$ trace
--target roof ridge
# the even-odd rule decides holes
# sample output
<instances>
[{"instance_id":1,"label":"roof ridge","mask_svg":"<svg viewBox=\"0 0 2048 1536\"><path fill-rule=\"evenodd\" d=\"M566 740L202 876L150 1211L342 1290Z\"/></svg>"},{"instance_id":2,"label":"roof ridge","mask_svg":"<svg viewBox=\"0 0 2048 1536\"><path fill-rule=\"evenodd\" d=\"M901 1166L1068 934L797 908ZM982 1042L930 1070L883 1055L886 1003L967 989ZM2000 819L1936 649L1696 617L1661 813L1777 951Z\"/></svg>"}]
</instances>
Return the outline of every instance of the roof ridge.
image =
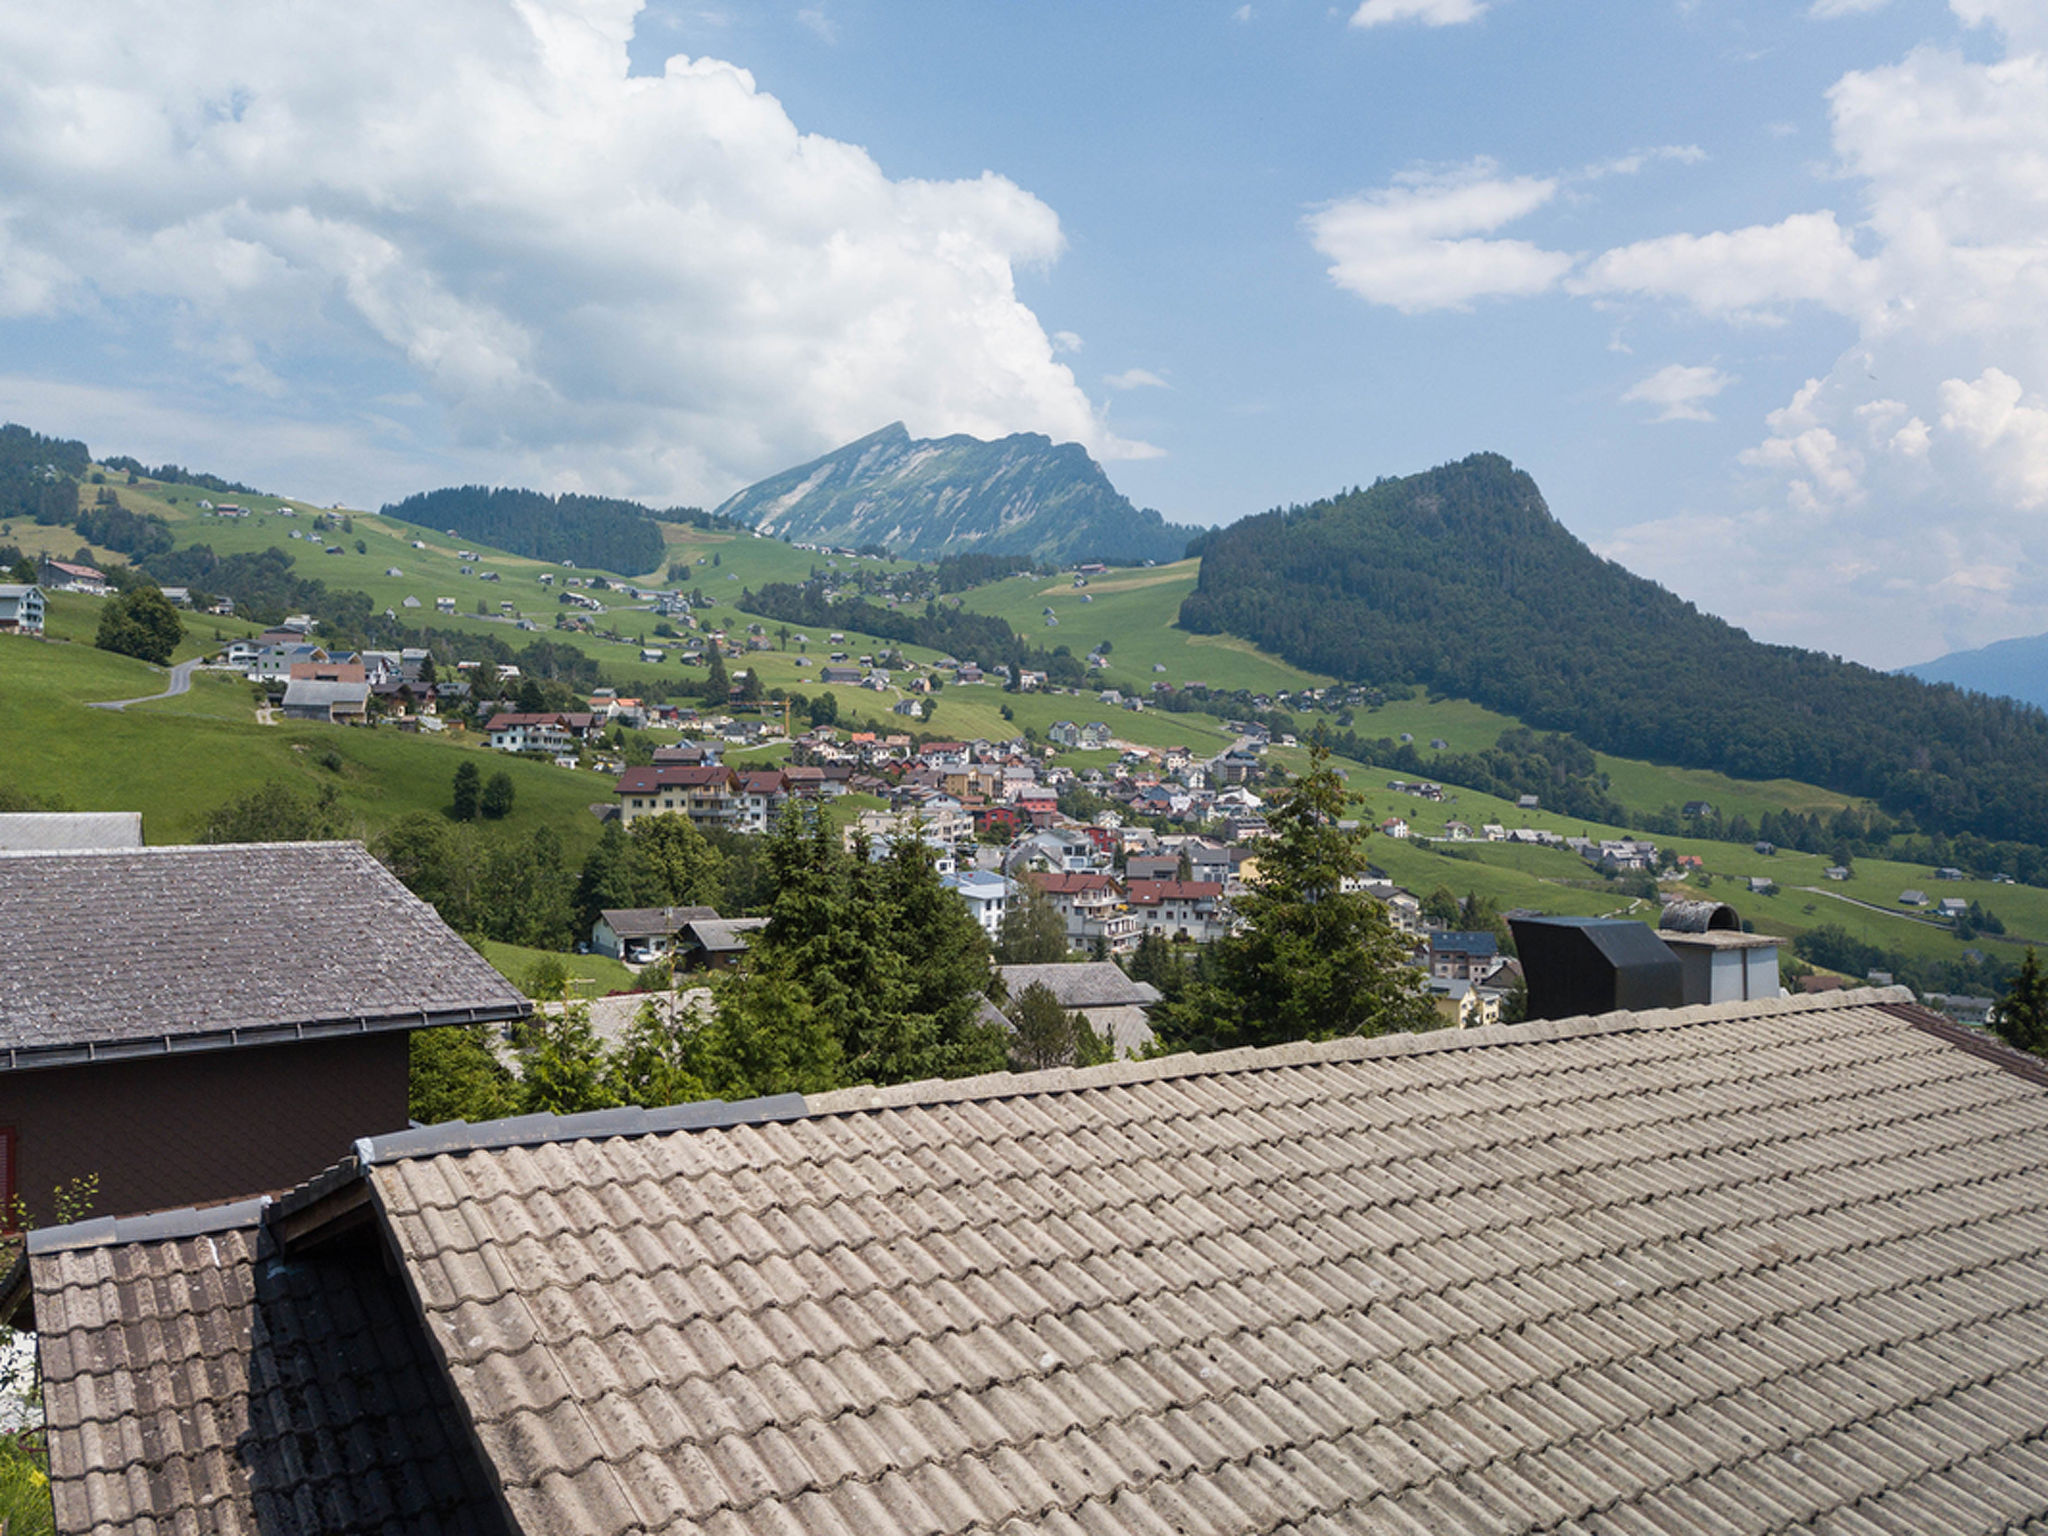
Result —
<instances>
[{"instance_id":1,"label":"roof ridge","mask_svg":"<svg viewBox=\"0 0 2048 1536\"><path fill-rule=\"evenodd\" d=\"M177 843L100 848L1 850L0 857L91 857L161 855L207 850L234 851L239 854L257 850L276 850L290 848L353 848L369 854L361 839L320 839L310 840L245 843ZM113 812L109 813L77 813L127 815L140 813Z\"/></svg>"},{"instance_id":2,"label":"roof ridge","mask_svg":"<svg viewBox=\"0 0 2048 1536\"><path fill-rule=\"evenodd\" d=\"M244 1200L209 1206L174 1209L129 1216L103 1216L59 1226L32 1229L25 1237L25 1252L32 1256L55 1252L187 1238L260 1225L274 1198L267 1194Z\"/></svg>"},{"instance_id":3,"label":"roof ridge","mask_svg":"<svg viewBox=\"0 0 2048 1536\"><path fill-rule=\"evenodd\" d=\"M1808 997L1765 999L1506 1024L1391 1034L1208 1052L1179 1052L1168 1056L1079 1068L1056 1068L1027 1073L1000 1072L959 1079L930 1079L886 1087L860 1085L807 1097L808 1115L818 1116L1116 1086L1203 1074L1281 1069L1318 1063L1503 1046L1676 1027L1743 1018L1830 1011L1912 1001L1911 989L1896 986L1840 991Z\"/></svg>"}]
</instances>

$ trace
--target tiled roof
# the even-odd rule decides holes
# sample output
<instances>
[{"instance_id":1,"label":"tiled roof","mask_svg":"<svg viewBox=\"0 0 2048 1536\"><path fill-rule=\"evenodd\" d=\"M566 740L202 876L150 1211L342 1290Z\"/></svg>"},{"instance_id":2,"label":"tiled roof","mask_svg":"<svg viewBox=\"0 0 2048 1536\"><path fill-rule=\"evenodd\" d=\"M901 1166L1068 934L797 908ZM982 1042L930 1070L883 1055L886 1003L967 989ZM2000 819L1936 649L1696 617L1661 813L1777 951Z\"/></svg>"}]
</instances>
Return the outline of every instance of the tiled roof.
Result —
<instances>
[{"instance_id":1,"label":"tiled roof","mask_svg":"<svg viewBox=\"0 0 2048 1536\"><path fill-rule=\"evenodd\" d=\"M336 1033L521 1016L528 1008L521 994L356 842L183 846L58 853L0 854L0 934L6 934L6 963L0 966L0 1068Z\"/></svg>"},{"instance_id":2,"label":"tiled roof","mask_svg":"<svg viewBox=\"0 0 2048 1536\"><path fill-rule=\"evenodd\" d=\"M1063 1006L1070 1009L1129 1005L1144 1006L1160 1001L1160 992L1148 982L1134 981L1112 961L1001 965L996 968L1013 1000L1034 983L1046 986Z\"/></svg>"},{"instance_id":3,"label":"tiled roof","mask_svg":"<svg viewBox=\"0 0 2048 1536\"><path fill-rule=\"evenodd\" d=\"M57 1530L69 1533L261 1533L265 1535L493 1536L507 1529L492 1486L462 1429L445 1376L434 1365L416 1314L374 1254L282 1258L252 1203L190 1214L185 1222L99 1223L104 1239L36 1254L33 1261Z\"/></svg>"},{"instance_id":4,"label":"tiled roof","mask_svg":"<svg viewBox=\"0 0 2048 1536\"><path fill-rule=\"evenodd\" d=\"M1927 1033L1865 995L1827 1010L1778 1005L1336 1045L1025 1078L827 1096L795 1123L401 1160L370 1172L408 1274L517 1522L532 1529L851 1533L1385 1531L2001 1530L2048 1509L2048 1093Z\"/></svg>"},{"instance_id":5,"label":"tiled roof","mask_svg":"<svg viewBox=\"0 0 2048 1536\"><path fill-rule=\"evenodd\" d=\"M615 792L621 794L644 794L657 792L663 788L699 788L714 787L728 789L736 787L738 780L733 770L719 765L687 765L665 764L657 766L641 766L626 768L618 781Z\"/></svg>"},{"instance_id":6,"label":"tiled roof","mask_svg":"<svg viewBox=\"0 0 2048 1536\"><path fill-rule=\"evenodd\" d=\"M800 1103L601 1115L437 1128L358 1144L360 1160L278 1208L302 1223L364 1184L488 1469L520 1530L845 1536L1050 1531L1060 1536L1556 1532L1578 1536L1811 1529L1848 1535L2048 1529L2048 1086L1999 1055L1965 1048L1891 990L1731 1005L832 1093ZM109 1430L103 1453L135 1465Z\"/></svg>"},{"instance_id":7,"label":"tiled roof","mask_svg":"<svg viewBox=\"0 0 2048 1536\"><path fill-rule=\"evenodd\" d=\"M686 924L695 920L719 917L716 909L708 906L680 906L665 908L627 909L603 909L599 916L622 938L668 936L678 932Z\"/></svg>"},{"instance_id":8,"label":"tiled roof","mask_svg":"<svg viewBox=\"0 0 2048 1536\"><path fill-rule=\"evenodd\" d=\"M1129 881L1128 898L1134 906L1154 906L1169 900L1192 901L1217 901L1222 897L1225 887L1221 882L1191 880L1138 878Z\"/></svg>"}]
</instances>

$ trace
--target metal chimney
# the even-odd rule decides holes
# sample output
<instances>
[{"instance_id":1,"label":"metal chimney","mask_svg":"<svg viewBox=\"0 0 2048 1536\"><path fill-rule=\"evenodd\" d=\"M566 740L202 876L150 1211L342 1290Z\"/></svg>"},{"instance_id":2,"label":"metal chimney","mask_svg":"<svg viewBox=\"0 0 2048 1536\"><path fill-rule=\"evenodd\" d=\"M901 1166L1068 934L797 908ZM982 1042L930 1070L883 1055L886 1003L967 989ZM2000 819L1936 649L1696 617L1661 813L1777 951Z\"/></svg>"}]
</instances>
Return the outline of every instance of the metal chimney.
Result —
<instances>
[{"instance_id":1,"label":"metal chimney","mask_svg":"<svg viewBox=\"0 0 2048 1536\"><path fill-rule=\"evenodd\" d=\"M1530 1019L1559 1019L1586 1015L1681 1006L1684 1000L1681 960L1646 924L1628 920L1569 917L1533 917L1509 919L1526 980Z\"/></svg>"}]
</instances>

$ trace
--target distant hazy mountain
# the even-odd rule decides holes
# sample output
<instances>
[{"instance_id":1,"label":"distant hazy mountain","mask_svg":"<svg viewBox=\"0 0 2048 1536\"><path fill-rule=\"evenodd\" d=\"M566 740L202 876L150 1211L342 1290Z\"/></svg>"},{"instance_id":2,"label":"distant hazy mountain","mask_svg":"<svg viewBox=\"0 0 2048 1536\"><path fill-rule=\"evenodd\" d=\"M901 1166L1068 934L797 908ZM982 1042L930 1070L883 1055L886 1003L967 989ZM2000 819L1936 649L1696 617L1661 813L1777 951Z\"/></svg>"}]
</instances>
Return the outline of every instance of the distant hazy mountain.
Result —
<instances>
[{"instance_id":1,"label":"distant hazy mountain","mask_svg":"<svg viewBox=\"0 0 2048 1536\"><path fill-rule=\"evenodd\" d=\"M880 545L897 555L921 559L972 552L1032 555L1047 560L1178 560L1197 529L1167 524L1155 510L1137 508L1114 488L1099 465L1078 444L1054 444L1043 434L1019 433L991 442L960 434L936 440L912 440L903 424L896 423L811 462L779 474L736 494L717 509L718 513L790 541L853 547Z\"/></svg>"},{"instance_id":2,"label":"distant hazy mountain","mask_svg":"<svg viewBox=\"0 0 2048 1536\"><path fill-rule=\"evenodd\" d=\"M2013 698L2048 710L2048 634L1997 642L1982 649L1952 653L1923 664L1901 668L1902 673L1930 682L1950 683L1972 691Z\"/></svg>"}]
</instances>

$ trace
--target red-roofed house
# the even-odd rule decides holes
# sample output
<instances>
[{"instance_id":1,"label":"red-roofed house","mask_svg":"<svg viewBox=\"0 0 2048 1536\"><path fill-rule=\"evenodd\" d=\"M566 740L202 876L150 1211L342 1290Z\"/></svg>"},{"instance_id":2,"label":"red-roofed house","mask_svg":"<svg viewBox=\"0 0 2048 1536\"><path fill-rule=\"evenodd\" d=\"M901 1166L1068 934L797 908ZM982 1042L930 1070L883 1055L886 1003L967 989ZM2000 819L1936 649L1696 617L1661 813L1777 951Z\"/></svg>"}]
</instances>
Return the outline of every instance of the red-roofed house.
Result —
<instances>
[{"instance_id":1,"label":"red-roofed house","mask_svg":"<svg viewBox=\"0 0 2048 1536\"><path fill-rule=\"evenodd\" d=\"M1045 893L1066 921L1069 947L1085 950L1102 941L1112 953L1125 953L1135 949L1141 934L1141 921L1127 910L1122 891L1113 878L1098 873L1028 872L1022 877Z\"/></svg>"}]
</instances>

